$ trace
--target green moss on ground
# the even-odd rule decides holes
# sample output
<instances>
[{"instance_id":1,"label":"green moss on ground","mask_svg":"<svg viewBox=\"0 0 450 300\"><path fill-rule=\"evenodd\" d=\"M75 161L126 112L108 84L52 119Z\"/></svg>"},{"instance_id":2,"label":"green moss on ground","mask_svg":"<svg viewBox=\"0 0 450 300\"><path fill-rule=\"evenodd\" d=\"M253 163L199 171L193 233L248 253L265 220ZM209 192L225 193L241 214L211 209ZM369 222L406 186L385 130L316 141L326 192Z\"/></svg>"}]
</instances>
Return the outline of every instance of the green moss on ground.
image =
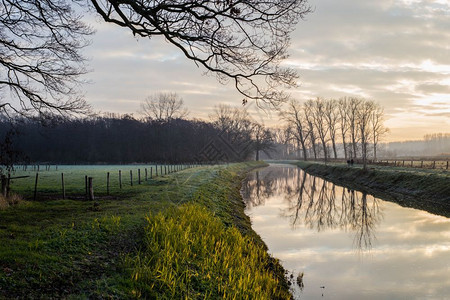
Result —
<instances>
[{"instance_id":1,"label":"green moss on ground","mask_svg":"<svg viewBox=\"0 0 450 300\"><path fill-rule=\"evenodd\" d=\"M244 213L244 205L239 192L243 176L251 169L262 166L262 163L253 162L220 166L189 169L151 180L140 185L128 186L110 196L97 199L99 206L94 207L92 202L80 200L63 200L51 197L38 202L24 201L18 205L0 210L0 298L69 298L74 299L97 298L137 298L141 297L176 298L232 297L269 299L290 297L282 268L276 260L267 255L265 245L251 228L250 220ZM196 241L207 241L211 239L218 242L212 245L224 253L241 254L249 259L233 261L234 267L218 269L222 271L213 274L216 265L208 260L186 258L198 253L199 257L210 258L205 253L214 253L213 247L201 253L196 250L199 246ZM164 249L185 249L184 258L163 257ZM202 216L203 223L185 232L178 225L192 223L197 215ZM180 242L179 248L170 248L166 243L171 237ZM162 274L173 276L176 281L162 281ZM149 239L156 229L161 240ZM180 282L175 288L166 288L174 282ZM142 269L147 276L140 277ZM163 227L170 222L173 227ZM159 264L147 263L158 260ZM252 289L256 285L262 289Z\"/></svg>"},{"instance_id":2,"label":"green moss on ground","mask_svg":"<svg viewBox=\"0 0 450 300\"><path fill-rule=\"evenodd\" d=\"M384 199L396 202L404 206L416 208L428 211L432 213L446 216L450 216L450 172L443 170L434 170L407 168L376 166L369 166L367 170L363 170L362 166L358 165L350 167L345 164L324 164L322 163L298 161L295 164L310 174L322 177L337 184L345 186L354 189L362 190Z\"/></svg>"}]
</instances>

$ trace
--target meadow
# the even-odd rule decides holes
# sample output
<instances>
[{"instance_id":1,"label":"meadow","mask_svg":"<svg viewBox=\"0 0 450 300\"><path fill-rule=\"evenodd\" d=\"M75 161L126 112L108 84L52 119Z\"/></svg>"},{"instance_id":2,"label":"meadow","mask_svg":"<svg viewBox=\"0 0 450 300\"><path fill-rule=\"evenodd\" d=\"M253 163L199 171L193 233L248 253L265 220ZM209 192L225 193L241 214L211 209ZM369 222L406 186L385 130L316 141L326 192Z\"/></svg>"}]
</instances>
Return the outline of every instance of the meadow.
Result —
<instances>
[{"instance_id":1,"label":"meadow","mask_svg":"<svg viewBox=\"0 0 450 300\"><path fill-rule=\"evenodd\" d=\"M64 188L67 197L72 198L84 197L86 188L85 183L85 177L92 177L95 194L104 196L108 194L108 172L109 174L109 193L120 193L123 188L133 185L138 185L145 181L162 175L166 175L170 173L192 167L197 166L193 164L185 165L141 164L133 164L131 165L44 165L39 166L39 172L37 166L16 166L14 172L11 173L11 178L28 176L25 178L12 179L11 186L11 191L18 193L27 198L33 198L36 181L36 174L38 174L38 182L37 187L38 197L43 198L50 196L62 196L62 173L64 178ZM140 183L139 182L139 172L140 174Z\"/></svg>"},{"instance_id":2,"label":"meadow","mask_svg":"<svg viewBox=\"0 0 450 300\"><path fill-rule=\"evenodd\" d=\"M77 184L83 184L84 175L100 177L107 170L111 171L118 170L108 167L96 167L91 170L73 168L42 171L48 178L47 189L39 201L22 200L17 204L0 210L0 298L49 298L92 299L107 298L132 299L136 298L181 299L219 298L228 299L289 299L290 295L284 272L278 261L268 255L266 246L251 228L250 220L244 213L244 204L240 195L241 181L247 171L265 164L255 162L216 166L207 166L186 169L150 179L138 185L125 185L121 189L112 189L110 197L99 197L97 206L81 197L64 200L57 196L59 187L58 181L61 171L78 178L69 191L78 192ZM28 182L18 179L13 182L12 192L28 191ZM96 189L103 189L100 184Z\"/></svg>"}]
</instances>

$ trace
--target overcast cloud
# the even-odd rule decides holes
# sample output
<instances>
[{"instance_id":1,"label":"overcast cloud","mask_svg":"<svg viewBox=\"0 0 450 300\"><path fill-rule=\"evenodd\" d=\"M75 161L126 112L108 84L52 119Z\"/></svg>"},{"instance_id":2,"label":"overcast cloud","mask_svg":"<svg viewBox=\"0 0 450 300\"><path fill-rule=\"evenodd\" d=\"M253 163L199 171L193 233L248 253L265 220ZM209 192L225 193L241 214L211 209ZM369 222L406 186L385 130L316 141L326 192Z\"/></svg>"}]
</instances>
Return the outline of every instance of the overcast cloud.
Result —
<instances>
[{"instance_id":1,"label":"overcast cloud","mask_svg":"<svg viewBox=\"0 0 450 300\"><path fill-rule=\"evenodd\" d=\"M299 88L289 90L292 95L301 100L319 97L359 96L376 100L385 107L387 126L391 128L390 140L417 139L427 133L440 132L450 132L450 1L404 0L362 1L352 0L309 0L315 11L300 22L292 36L291 57L284 63L297 69L300 75ZM92 22L97 31L93 43L86 51L92 71L88 76L92 83L85 87L87 99L96 110L138 114L139 106L146 96L161 91L176 92L183 97L193 117L207 119L214 106L220 103L239 105L243 97L235 91L231 85L222 85L212 76L203 76L204 70L182 56L178 50L161 39L136 39L127 30L99 21ZM256 112L254 104L251 108L256 119L263 119L269 125L278 123L276 112L267 117L263 111Z\"/></svg>"}]
</instances>

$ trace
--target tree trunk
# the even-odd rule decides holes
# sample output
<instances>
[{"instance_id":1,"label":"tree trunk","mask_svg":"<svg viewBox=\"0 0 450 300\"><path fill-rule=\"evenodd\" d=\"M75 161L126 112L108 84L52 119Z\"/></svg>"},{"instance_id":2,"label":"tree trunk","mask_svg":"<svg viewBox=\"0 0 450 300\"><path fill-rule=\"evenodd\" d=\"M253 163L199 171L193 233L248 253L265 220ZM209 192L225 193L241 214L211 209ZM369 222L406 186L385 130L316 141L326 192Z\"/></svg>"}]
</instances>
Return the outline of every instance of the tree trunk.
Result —
<instances>
[{"instance_id":1,"label":"tree trunk","mask_svg":"<svg viewBox=\"0 0 450 300\"><path fill-rule=\"evenodd\" d=\"M324 161L326 164L327 160L327 147L325 141L326 140L321 140L324 154Z\"/></svg>"},{"instance_id":2,"label":"tree trunk","mask_svg":"<svg viewBox=\"0 0 450 300\"><path fill-rule=\"evenodd\" d=\"M337 153L335 140L333 138L332 143L332 145L334 154L334 158L337 159Z\"/></svg>"},{"instance_id":3,"label":"tree trunk","mask_svg":"<svg viewBox=\"0 0 450 300\"><path fill-rule=\"evenodd\" d=\"M378 160L377 159L377 146L375 142L374 144L374 161Z\"/></svg>"},{"instance_id":4,"label":"tree trunk","mask_svg":"<svg viewBox=\"0 0 450 300\"><path fill-rule=\"evenodd\" d=\"M342 137L344 152L344 157L346 161L348 159L347 146L344 134L342 132L343 139Z\"/></svg>"}]
</instances>

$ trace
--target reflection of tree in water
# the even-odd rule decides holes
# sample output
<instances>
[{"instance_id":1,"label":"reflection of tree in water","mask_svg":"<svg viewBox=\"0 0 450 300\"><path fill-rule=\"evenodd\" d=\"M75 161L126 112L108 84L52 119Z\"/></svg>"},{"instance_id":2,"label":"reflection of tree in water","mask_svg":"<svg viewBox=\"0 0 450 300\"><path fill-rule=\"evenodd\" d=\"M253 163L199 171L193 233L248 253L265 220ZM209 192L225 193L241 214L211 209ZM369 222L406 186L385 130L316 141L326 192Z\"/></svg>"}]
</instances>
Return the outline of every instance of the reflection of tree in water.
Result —
<instances>
[{"instance_id":1,"label":"reflection of tree in water","mask_svg":"<svg viewBox=\"0 0 450 300\"><path fill-rule=\"evenodd\" d=\"M254 207L265 204L266 199L273 195L285 190L289 190L292 188L289 182L290 178L292 179L293 172L293 168L279 168L275 169L267 168L260 171L256 171L250 174L248 178L244 182L242 186L241 193L245 202L246 202L247 207Z\"/></svg>"},{"instance_id":2,"label":"reflection of tree in water","mask_svg":"<svg viewBox=\"0 0 450 300\"><path fill-rule=\"evenodd\" d=\"M355 247L360 250L370 250L375 236L375 228L382 218L382 212L377 199L364 193L357 192L337 186L332 183L307 174L300 169L290 168L278 168L256 173L253 177L244 184L243 194L248 206L256 206L264 204L267 198L276 194L284 194L288 205L282 212L282 215L288 218L294 228L302 224L311 229L316 229L318 232L337 228L355 233L354 242Z\"/></svg>"},{"instance_id":3,"label":"reflection of tree in water","mask_svg":"<svg viewBox=\"0 0 450 300\"><path fill-rule=\"evenodd\" d=\"M302 223L309 228L319 231L338 228L347 231L355 232L355 248L362 250L369 250L375 237L374 231L376 226L380 221L382 217L382 213L377 199L364 193L357 192L340 187L332 183L310 175L309 175L299 169L295 177L296 187L287 189L286 190L285 196L289 206L283 211L283 215L290 218L292 226L295 227Z\"/></svg>"}]
</instances>

